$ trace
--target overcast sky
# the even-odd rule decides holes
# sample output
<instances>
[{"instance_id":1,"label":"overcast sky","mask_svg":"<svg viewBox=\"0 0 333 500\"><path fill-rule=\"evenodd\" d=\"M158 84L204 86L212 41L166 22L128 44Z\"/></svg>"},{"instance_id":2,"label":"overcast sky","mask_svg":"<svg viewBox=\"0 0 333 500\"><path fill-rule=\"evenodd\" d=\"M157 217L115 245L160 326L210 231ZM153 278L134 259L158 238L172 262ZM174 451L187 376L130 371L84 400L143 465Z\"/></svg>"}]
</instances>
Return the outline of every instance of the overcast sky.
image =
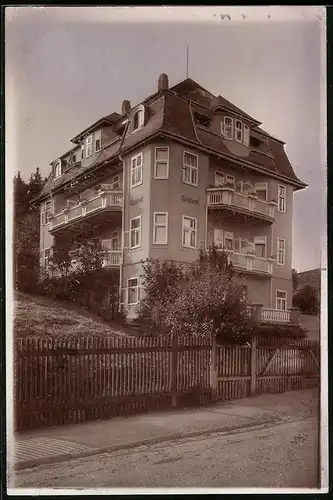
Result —
<instances>
[{"instance_id":1,"label":"overcast sky","mask_svg":"<svg viewBox=\"0 0 333 500\"><path fill-rule=\"evenodd\" d=\"M26 179L37 166L46 177L50 171L49 163L72 147L69 140L97 119L114 111L120 112L122 100L127 99L134 105L156 90L159 73L166 72L171 86L187 77L185 71L186 42L190 47L189 76L213 93L222 95L263 123L263 128L286 142L286 151L299 178L309 184L308 188L295 194L294 219L293 266L300 271L322 266L320 249L323 245L326 179L323 144L325 140L325 122L321 121L321 103L325 89L322 84L326 77L321 68L322 52L321 39L325 22L323 14L315 7L297 7L243 8L212 7L180 8L105 8L38 8L21 7L6 10L6 142L13 153L7 169L19 170ZM231 19L221 19L221 15L231 14Z\"/></svg>"}]
</instances>

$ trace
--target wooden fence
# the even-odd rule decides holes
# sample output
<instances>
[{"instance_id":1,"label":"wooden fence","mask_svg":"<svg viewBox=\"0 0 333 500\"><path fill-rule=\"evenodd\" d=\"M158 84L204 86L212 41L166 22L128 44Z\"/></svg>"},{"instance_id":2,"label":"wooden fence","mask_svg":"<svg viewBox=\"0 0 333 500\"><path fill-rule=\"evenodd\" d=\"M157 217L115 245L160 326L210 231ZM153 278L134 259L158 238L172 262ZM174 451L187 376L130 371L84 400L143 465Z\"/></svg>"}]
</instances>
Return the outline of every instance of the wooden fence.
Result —
<instances>
[{"instance_id":1,"label":"wooden fence","mask_svg":"<svg viewBox=\"0 0 333 500\"><path fill-rule=\"evenodd\" d=\"M252 345L226 347L218 345L208 337L184 337L178 338L166 337L146 338L83 338L72 340L29 338L17 340L15 351L15 385L14 390L15 412L15 426L18 431L44 426L69 424L180 406L195 406L221 400L233 399L270 392L276 392L313 386L318 383L319 371L319 351L317 342L303 341L252 341Z\"/></svg>"}]
</instances>

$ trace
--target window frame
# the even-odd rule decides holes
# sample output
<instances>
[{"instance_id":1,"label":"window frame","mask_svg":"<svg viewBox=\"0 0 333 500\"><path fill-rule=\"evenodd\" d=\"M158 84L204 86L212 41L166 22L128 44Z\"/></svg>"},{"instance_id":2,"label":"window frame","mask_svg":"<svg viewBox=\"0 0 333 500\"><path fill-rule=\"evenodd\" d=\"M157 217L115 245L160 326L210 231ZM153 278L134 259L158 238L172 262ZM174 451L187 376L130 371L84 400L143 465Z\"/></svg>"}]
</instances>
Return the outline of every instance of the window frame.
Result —
<instances>
[{"instance_id":1,"label":"window frame","mask_svg":"<svg viewBox=\"0 0 333 500\"><path fill-rule=\"evenodd\" d=\"M197 218L185 215L182 215L182 247L192 249L197 249L197 239L198 225ZM185 239L184 237L187 230L190 234L190 243L191 243L191 232L194 232L195 243L193 247L191 244L188 245L185 243ZM195 227L194 229L185 225L185 220L194 221L195 223Z\"/></svg>"},{"instance_id":2,"label":"window frame","mask_svg":"<svg viewBox=\"0 0 333 500\"><path fill-rule=\"evenodd\" d=\"M41 212L41 223L44 227L44 225L48 225L50 222L50 216L52 216L52 200L47 200L49 201L44 202L43 210ZM50 208L47 208L47 206L49 203ZM46 215L49 214L48 216Z\"/></svg>"},{"instance_id":3,"label":"window frame","mask_svg":"<svg viewBox=\"0 0 333 500\"><path fill-rule=\"evenodd\" d=\"M224 231L223 238L223 248L226 250L230 251L234 251L235 246L234 244L235 242L234 233L229 231ZM232 242L232 247L231 249L226 247L226 243L225 245L226 240L231 240Z\"/></svg>"},{"instance_id":4,"label":"window frame","mask_svg":"<svg viewBox=\"0 0 333 500\"><path fill-rule=\"evenodd\" d=\"M285 290L281 290L277 289L276 291L275 298L276 296L276 301L275 306L276 304L276 310L287 311L287 291ZM278 301L284 301L285 305L285 307L284 309L280 309L278 306ZM282 293L285 294L285 298L278 297L278 293Z\"/></svg>"},{"instance_id":5,"label":"window frame","mask_svg":"<svg viewBox=\"0 0 333 500\"><path fill-rule=\"evenodd\" d=\"M154 164L154 179L159 180L164 180L169 179L169 146L157 146L155 147ZM161 177L157 176L157 168L158 164L163 163L165 163L165 161L159 160L157 160L157 152L159 149L163 149L167 150L166 171L166 175L165 177Z\"/></svg>"},{"instance_id":6,"label":"window frame","mask_svg":"<svg viewBox=\"0 0 333 500\"><path fill-rule=\"evenodd\" d=\"M218 248L223 248L224 246L224 233L223 229L213 227L213 240L214 246L216 246ZM219 231L220 232L221 238L219 241L218 239L217 240L216 235ZM218 241L220 242L218 244L217 241Z\"/></svg>"},{"instance_id":7,"label":"window frame","mask_svg":"<svg viewBox=\"0 0 333 500\"><path fill-rule=\"evenodd\" d=\"M224 116L223 118L223 122L221 122L221 126L222 132L223 137L227 139L233 140L234 136L234 118L229 116ZM227 126L231 131L231 136L226 135L226 130ZM230 120L231 122L231 124L230 125L226 125L226 120Z\"/></svg>"},{"instance_id":8,"label":"window frame","mask_svg":"<svg viewBox=\"0 0 333 500\"><path fill-rule=\"evenodd\" d=\"M112 176L111 180L112 190L122 189L121 188L121 183L120 174L116 174ZM119 188L115 187L115 183L116 184L119 183ZM116 178L118 178L118 181L115 181Z\"/></svg>"},{"instance_id":9,"label":"window frame","mask_svg":"<svg viewBox=\"0 0 333 500\"><path fill-rule=\"evenodd\" d=\"M199 159L198 155L192 152L185 150L183 152L183 183L196 187L198 187L199 181ZM196 172L196 183L192 183L191 180L189 181L186 180L186 168L187 166L190 170L190 180L192 177L192 170ZM193 165L185 164L185 156L188 155L195 157L196 161L196 165L195 167L191 166Z\"/></svg>"},{"instance_id":10,"label":"window frame","mask_svg":"<svg viewBox=\"0 0 333 500\"><path fill-rule=\"evenodd\" d=\"M243 122L241 120L237 119L235 119L235 129L234 138L235 142L242 143L243 143ZM241 136L239 140L237 137L237 131L240 131ZM240 128L237 127L237 123L241 124L240 125Z\"/></svg>"},{"instance_id":11,"label":"window frame","mask_svg":"<svg viewBox=\"0 0 333 500\"><path fill-rule=\"evenodd\" d=\"M250 143L250 128L247 124L243 123L243 144L248 147Z\"/></svg>"},{"instance_id":12,"label":"window frame","mask_svg":"<svg viewBox=\"0 0 333 500\"><path fill-rule=\"evenodd\" d=\"M81 161L82 161L84 160L84 156L85 146L83 142L81 145Z\"/></svg>"},{"instance_id":13,"label":"window frame","mask_svg":"<svg viewBox=\"0 0 333 500\"><path fill-rule=\"evenodd\" d=\"M266 259L267 257L267 237L265 236L255 236L253 240L254 248L255 251L256 244L259 245L264 245L265 249L264 253L264 257L261 257L255 256L260 259L261 258Z\"/></svg>"},{"instance_id":14,"label":"window frame","mask_svg":"<svg viewBox=\"0 0 333 500\"><path fill-rule=\"evenodd\" d=\"M58 159L55 164L54 167L54 177L55 179L61 177L63 173L62 164L62 163L61 159Z\"/></svg>"},{"instance_id":15,"label":"window frame","mask_svg":"<svg viewBox=\"0 0 333 500\"><path fill-rule=\"evenodd\" d=\"M230 174L226 174L225 177L225 185L228 186L228 181L230 181L231 185L232 183L235 188L235 182L236 184L235 178L236 177Z\"/></svg>"},{"instance_id":16,"label":"window frame","mask_svg":"<svg viewBox=\"0 0 333 500\"><path fill-rule=\"evenodd\" d=\"M134 276L127 279L127 305L129 306L136 305L138 304L140 300L139 295L139 290L140 286L139 282L139 278L138 276ZM137 301L135 302L129 302L129 293L130 289L135 289L136 291L137 297ZM129 282L132 280L136 280L137 282L138 283L134 286L129 286Z\"/></svg>"},{"instance_id":17,"label":"window frame","mask_svg":"<svg viewBox=\"0 0 333 500\"><path fill-rule=\"evenodd\" d=\"M268 183L266 182L257 182L253 184L255 185L254 186L256 193L257 191L261 192L265 191L265 200L262 200L266 202L267 202L268 196ZM260 185L262 185L262 187L262 188L258 187L260 188L256 187ZM265 184L265 188L263 188L263 187Z\"/></svg>"},{"instance_id":18,"label":"window frame","mask_svg":"<svg viewBox=\"0 0 333 500\"><path fill-rule=\"evenodd\" d=\"M215 170L214 181L214 185L215 187L219 187L224 185L226 181L226 176L224 172L217 170ZM216 180L217 175L219 175L223 177L223 181L222 184L217 184L217 178Z\"/></svg>"},{"instance_id":19,"label":"window frame","mask_svg":"<svg viewBox=\"0 0 333 500\"><path fill-rule=\"evenodd\" d=\"M142 152L134 156L132 156L131 161L130 180L130 187L133 188L138 186L142 184L143 182L143 154ZM133 172L138 170L139 168L141 171L141 178L139 182L133 183ZM133 169L133 161L140 157L141 159L141 163L139 167L136 165Z\"/></svg>"},{"instance_id":20,"label":"window frame","mask_svg":"<svg viewBox=\"0 0 333 500\"><path fill-rule=\"evenodd\" d=\"M43 264L45 269L47 269L49 266L49 260L51 256L51 247L45 247L43 251ZM49 250L49 254L50 255L46 256L46 251ZM47 260L47 264L46 262Z\"/></svg>"},{"instance_id":21,"label":"window frame","mask_svg":"<svg viewBox=\"0 0 333 500\"><path fill-rule=\"evenodd\" d=\"M285 239L281 238L277 238L277 257L276 261L279 266L283 267L285 266L286 248L286 243ZM282 254L283 256L283 262L280 262L279 259L279 255ZM279 247L279 243L282 242L283 242L283 247L282 251Z\"/></svg>"},{"instance_id":22,"label":"window frame","mask_svg":"<svg viewBox=\"0 0 333 500\"><path fill-rule=\"evenodd\" d=\"M92 134L91 134L87 136L85 140L86 158L89 158L93 153L93 138Z\"/></svg>"},{"instance_id":23,"label":"window frame","mask_svg":"<svg viewBox=\"0 0 333 500\"><path fill-rule=\"evenodd\" d=\"M134 133L139 130L144 126L144 116L145 114L144 109L138 108L133 114L131 122L131 132ZM141 117L141 119L138 119L138 126L134 128L135 120L138 115L142 116Z\"/></svg>"},{"instance_id":24,"label":"window frame","mask_svg":"<svg viewBox=\"0 0 333 500\"><path fill-rule=\"evenodd\" d=\"M99 130L94 133L94 149L95 153L96 153L100 152L102 148L101 145L101 130ZM99 148L97 148L97 141L99 141Z\"/></svg>"},{"instance_id":25,"label":"window frame","mask_svg":"<svg viewBox=\"0 0 333 500\"><path fill-rule=\"evenodd\" d=\"M140 215L130 219L129 241L129 246L130 250L134 250L141 247L142 245L142 215ZM135 233L139 233L139 241L137 245L132 246L132 234L133 230ZM137 220L135 219L139 219L140 223L138 228L132 228L132 221Z\"/></svg>"},{"instance_id":26,"label":"window frame","mask_svg":"<svg viewBox=\"0 0 333 500\"><path fill-rule=\"evenodd\" d=\"M154 212L153 215L153 244L156 245L167 245L168 243L168 212ZM158 227L165 227L165 236L164 241L156 241L156 228ZM156 216L159 215L164 215L165 217L165 223L157 223L156 220Z\"/></svg>"},{"instance_id":27,"label":"window frame","mask_svg":"<svg viewBox=\"0 0 333 500\"><path fill-rule=\"evenodd\" d=\"M277 208L279 212L284 213L286 213L286 195L287 191L286 186L279 184L278 185L278 193L277 200L278 204ZM283 200L283 209L280 209L280 200ZM280 193L280 188L282 188L284 194L282 196Z\"/></svg>"}]
</instances>

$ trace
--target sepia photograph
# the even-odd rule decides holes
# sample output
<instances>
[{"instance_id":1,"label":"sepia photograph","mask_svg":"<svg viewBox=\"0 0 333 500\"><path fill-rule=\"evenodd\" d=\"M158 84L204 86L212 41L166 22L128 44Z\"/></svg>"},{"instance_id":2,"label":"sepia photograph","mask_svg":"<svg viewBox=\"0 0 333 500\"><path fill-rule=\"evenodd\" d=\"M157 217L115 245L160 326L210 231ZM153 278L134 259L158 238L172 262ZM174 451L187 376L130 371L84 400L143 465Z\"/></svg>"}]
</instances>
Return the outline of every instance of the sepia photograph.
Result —
<instances>
[{"instance_id":1,"label":"sepia photograph","mask_svg":"<svg viewBox=\"0 0 333 500\"><path fill-rule=\"evenodd\" d=\"M328 491L328 411L326 243L326 8L318 6L196 7L157 6L153 7L108 6L76 7L31 5L5 8L6 236L6 318L7 486L9 495L71 494L232 493L323 493Z\"/></svg>"}]
</instances>

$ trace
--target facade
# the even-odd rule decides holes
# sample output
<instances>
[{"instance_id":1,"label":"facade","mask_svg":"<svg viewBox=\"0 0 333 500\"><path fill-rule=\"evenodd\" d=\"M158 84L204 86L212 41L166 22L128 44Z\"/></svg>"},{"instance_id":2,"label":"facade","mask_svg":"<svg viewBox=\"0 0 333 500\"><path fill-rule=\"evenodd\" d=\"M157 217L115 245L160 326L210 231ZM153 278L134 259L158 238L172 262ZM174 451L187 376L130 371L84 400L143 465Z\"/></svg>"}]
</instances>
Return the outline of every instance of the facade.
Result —
<instances>
[{"instance_id":1,"label":"facade","mask_svg":"<svg viewBox=\"0 0 333 500\"><path fill-rule=\"evenodd\" d=\"M300 287L307 285L308 285L316 289L317 292L320 293L321 273L321 269L312 269L314 270L310 270L302 272L297 273L297 286Z\"/></svg>"},{"instance_id":2,"label":"facade","mask_svg":"<svg viewBox=\"0 0 333 500\"><path fill-rule=\"evenodd\" d=\"M43 265L47 265L50 249L57 239L73 234L79 239L83 230L90 232L92 237L98 237L109 253L104 265L118 275L121 302L126 308L129 318L135 318L142 291L140 280L142 261L148 258L172 260L188 263L196 259L200 248L206 248L214 243L226 249L235 268L246 279L246 292L251 303L263 305L262 315L268 320L290 321L292 301L292 233L293 193L307 186L298 179L284 151L284 143L262 130L259 122L222 97L214 95L189 78L169 89L167 75L161 74L155 93L133 108L128 100L123 102L121 113L111 113L72 138L73 149L53 162L50 176L38 201L41 208L40 240Z\"/></svg>"}]
</instances>

